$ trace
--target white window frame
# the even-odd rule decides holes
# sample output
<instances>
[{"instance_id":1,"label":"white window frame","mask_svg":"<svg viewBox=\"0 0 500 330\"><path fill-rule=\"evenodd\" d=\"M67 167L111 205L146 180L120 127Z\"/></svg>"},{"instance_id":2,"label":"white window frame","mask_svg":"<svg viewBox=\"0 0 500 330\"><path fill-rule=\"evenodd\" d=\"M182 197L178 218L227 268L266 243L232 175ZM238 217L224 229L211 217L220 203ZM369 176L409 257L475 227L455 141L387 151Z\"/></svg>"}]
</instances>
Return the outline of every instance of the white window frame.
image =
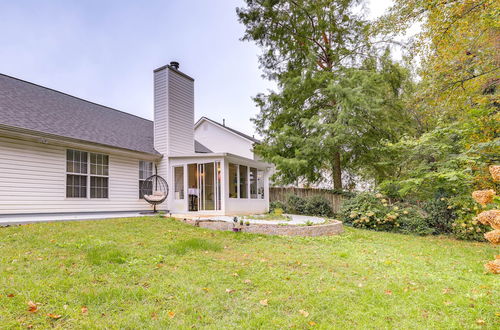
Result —
<instances>
[{"instance_id":1,"label":"white window frame","mask_svg":"<svg viewBox=\"0 0 500 330\"><path fill-rule=\"evenodd\" d=\"M141 189L141 181L143 182L150 176L154 174L154 167L155 163L151 161L143 160L139 160L138 165L138 178L137 183L138 181L138 192L140 195ZM141 162L144 163L150 163L151 165L151 175L141 178L140 174L141 170ZM143 200L143 198L139 197L139 200Z\"/></svg>"},{"instance_id":2,"label":"white window frame","mask_svg":"<svg viewBox=\"0 0 500 330\"><path fill-rule=\"evenodd\" d=\"M110 156L107 154L93 152L76 149L67 148L65 156L65 199L86 200L90 199L95 200L104 200L109 199L110 191ZM69 150L74 151L82 152L87 154L87 169L86 173L69 172L67 167L68 159L67 153ZM68 175L81 176L86 177L86 197L67 197L67 191ZM108 160L108 175L103 175L91 174L91 154L107 156ZM108 179L107 192L107 197L91 197L91 177L102 177Z\"/></svg>"}]
</instances>

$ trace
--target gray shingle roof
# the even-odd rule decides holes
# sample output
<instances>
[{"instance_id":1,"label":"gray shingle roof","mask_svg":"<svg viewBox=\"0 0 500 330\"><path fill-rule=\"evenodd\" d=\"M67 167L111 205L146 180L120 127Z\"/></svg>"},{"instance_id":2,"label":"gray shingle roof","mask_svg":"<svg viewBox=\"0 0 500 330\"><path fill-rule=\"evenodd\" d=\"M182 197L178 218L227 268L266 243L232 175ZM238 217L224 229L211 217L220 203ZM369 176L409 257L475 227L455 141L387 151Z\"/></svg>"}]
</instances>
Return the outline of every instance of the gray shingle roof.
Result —
<instances>
[{"instance_id":1,"label":"gray shingle roof","mask_svg":"<svg viewBox=\"0 0 500 330\"><path fill-rule=\"evenodd\" d=\"M195 152L198 153L212 153L212 151L202 144L196 140L194 141L195 145Z\"/></svg>"},{"instance_id":2,"label":"gray shingle roof","mask_svg":"<svg viewBox=\"0 0 500 330\"><path fill-rule=\"evenodd\" d=\"M70 138L136 151L154 154L159 154L154 148L154 135L153 122L118 110L87 101L67 94L9 76L0 74L0 124ZM195 151L206 153L211 151L195 140Z\"/></svg>"}]
</instances>

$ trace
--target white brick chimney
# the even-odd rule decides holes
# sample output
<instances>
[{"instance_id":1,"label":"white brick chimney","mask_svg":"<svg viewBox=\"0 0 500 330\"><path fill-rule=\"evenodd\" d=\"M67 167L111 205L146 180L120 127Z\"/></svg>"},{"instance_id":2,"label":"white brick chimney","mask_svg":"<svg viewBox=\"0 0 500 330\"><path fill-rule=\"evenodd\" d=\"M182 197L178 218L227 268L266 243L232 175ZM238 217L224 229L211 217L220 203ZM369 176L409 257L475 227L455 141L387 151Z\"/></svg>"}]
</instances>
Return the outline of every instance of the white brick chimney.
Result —
<instances>
[{"instance_id":1,"label":"white brick chimney","mask_svg":"<svg viewBox=\"0 0 500 330\"><path fill-rule=\"evenodd\" d=\"M154 148L165 156L194 154L194 79L179 71L179 63L175 62L171 62L170 64L154 70Z\"/></svg>"}]
</instances>

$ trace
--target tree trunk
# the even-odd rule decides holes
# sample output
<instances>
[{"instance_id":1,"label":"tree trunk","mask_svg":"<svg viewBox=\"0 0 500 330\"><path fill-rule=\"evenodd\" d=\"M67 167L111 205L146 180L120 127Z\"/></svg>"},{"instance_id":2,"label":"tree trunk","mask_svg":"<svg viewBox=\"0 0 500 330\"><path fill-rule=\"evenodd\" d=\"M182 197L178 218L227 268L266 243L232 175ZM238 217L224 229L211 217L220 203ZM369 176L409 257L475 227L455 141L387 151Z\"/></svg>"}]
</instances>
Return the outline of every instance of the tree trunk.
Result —
<instances>
[{"instance_id":1,"label":"tree trunk","mask_svg":"<svg viewBox=\"0 0 500 330\"><path fill-rule=\"evenodd\" d=\"M342 190L342 185L341 166L341 162L340 151L339 153L338 151L333 153L332 167L333 187L334 189L338 190Z\"/></svg>"}]
</instances>

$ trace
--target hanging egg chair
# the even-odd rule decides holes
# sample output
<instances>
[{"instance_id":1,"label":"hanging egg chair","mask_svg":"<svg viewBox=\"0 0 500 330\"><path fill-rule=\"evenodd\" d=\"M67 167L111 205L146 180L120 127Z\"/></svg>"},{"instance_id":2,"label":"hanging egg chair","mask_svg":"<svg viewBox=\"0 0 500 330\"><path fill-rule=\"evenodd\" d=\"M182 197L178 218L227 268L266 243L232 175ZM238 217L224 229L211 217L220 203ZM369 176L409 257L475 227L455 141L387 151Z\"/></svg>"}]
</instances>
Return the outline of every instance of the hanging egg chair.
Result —
<instances>
[{"instance_id":1,"label":"hanging egg chair","mask_svg":"<svg viewBox=\"0 0 500 330\"><path fill-rule=\"evenodd\" d=\"M165 179L158 175L154 174L149 177L142 182L140 189L140 194L145 201L152 205L154 209L152 212L157 213L156 206L164 202L168 195L169 191L169 187Z\"/></svg>"}]
</instances>

